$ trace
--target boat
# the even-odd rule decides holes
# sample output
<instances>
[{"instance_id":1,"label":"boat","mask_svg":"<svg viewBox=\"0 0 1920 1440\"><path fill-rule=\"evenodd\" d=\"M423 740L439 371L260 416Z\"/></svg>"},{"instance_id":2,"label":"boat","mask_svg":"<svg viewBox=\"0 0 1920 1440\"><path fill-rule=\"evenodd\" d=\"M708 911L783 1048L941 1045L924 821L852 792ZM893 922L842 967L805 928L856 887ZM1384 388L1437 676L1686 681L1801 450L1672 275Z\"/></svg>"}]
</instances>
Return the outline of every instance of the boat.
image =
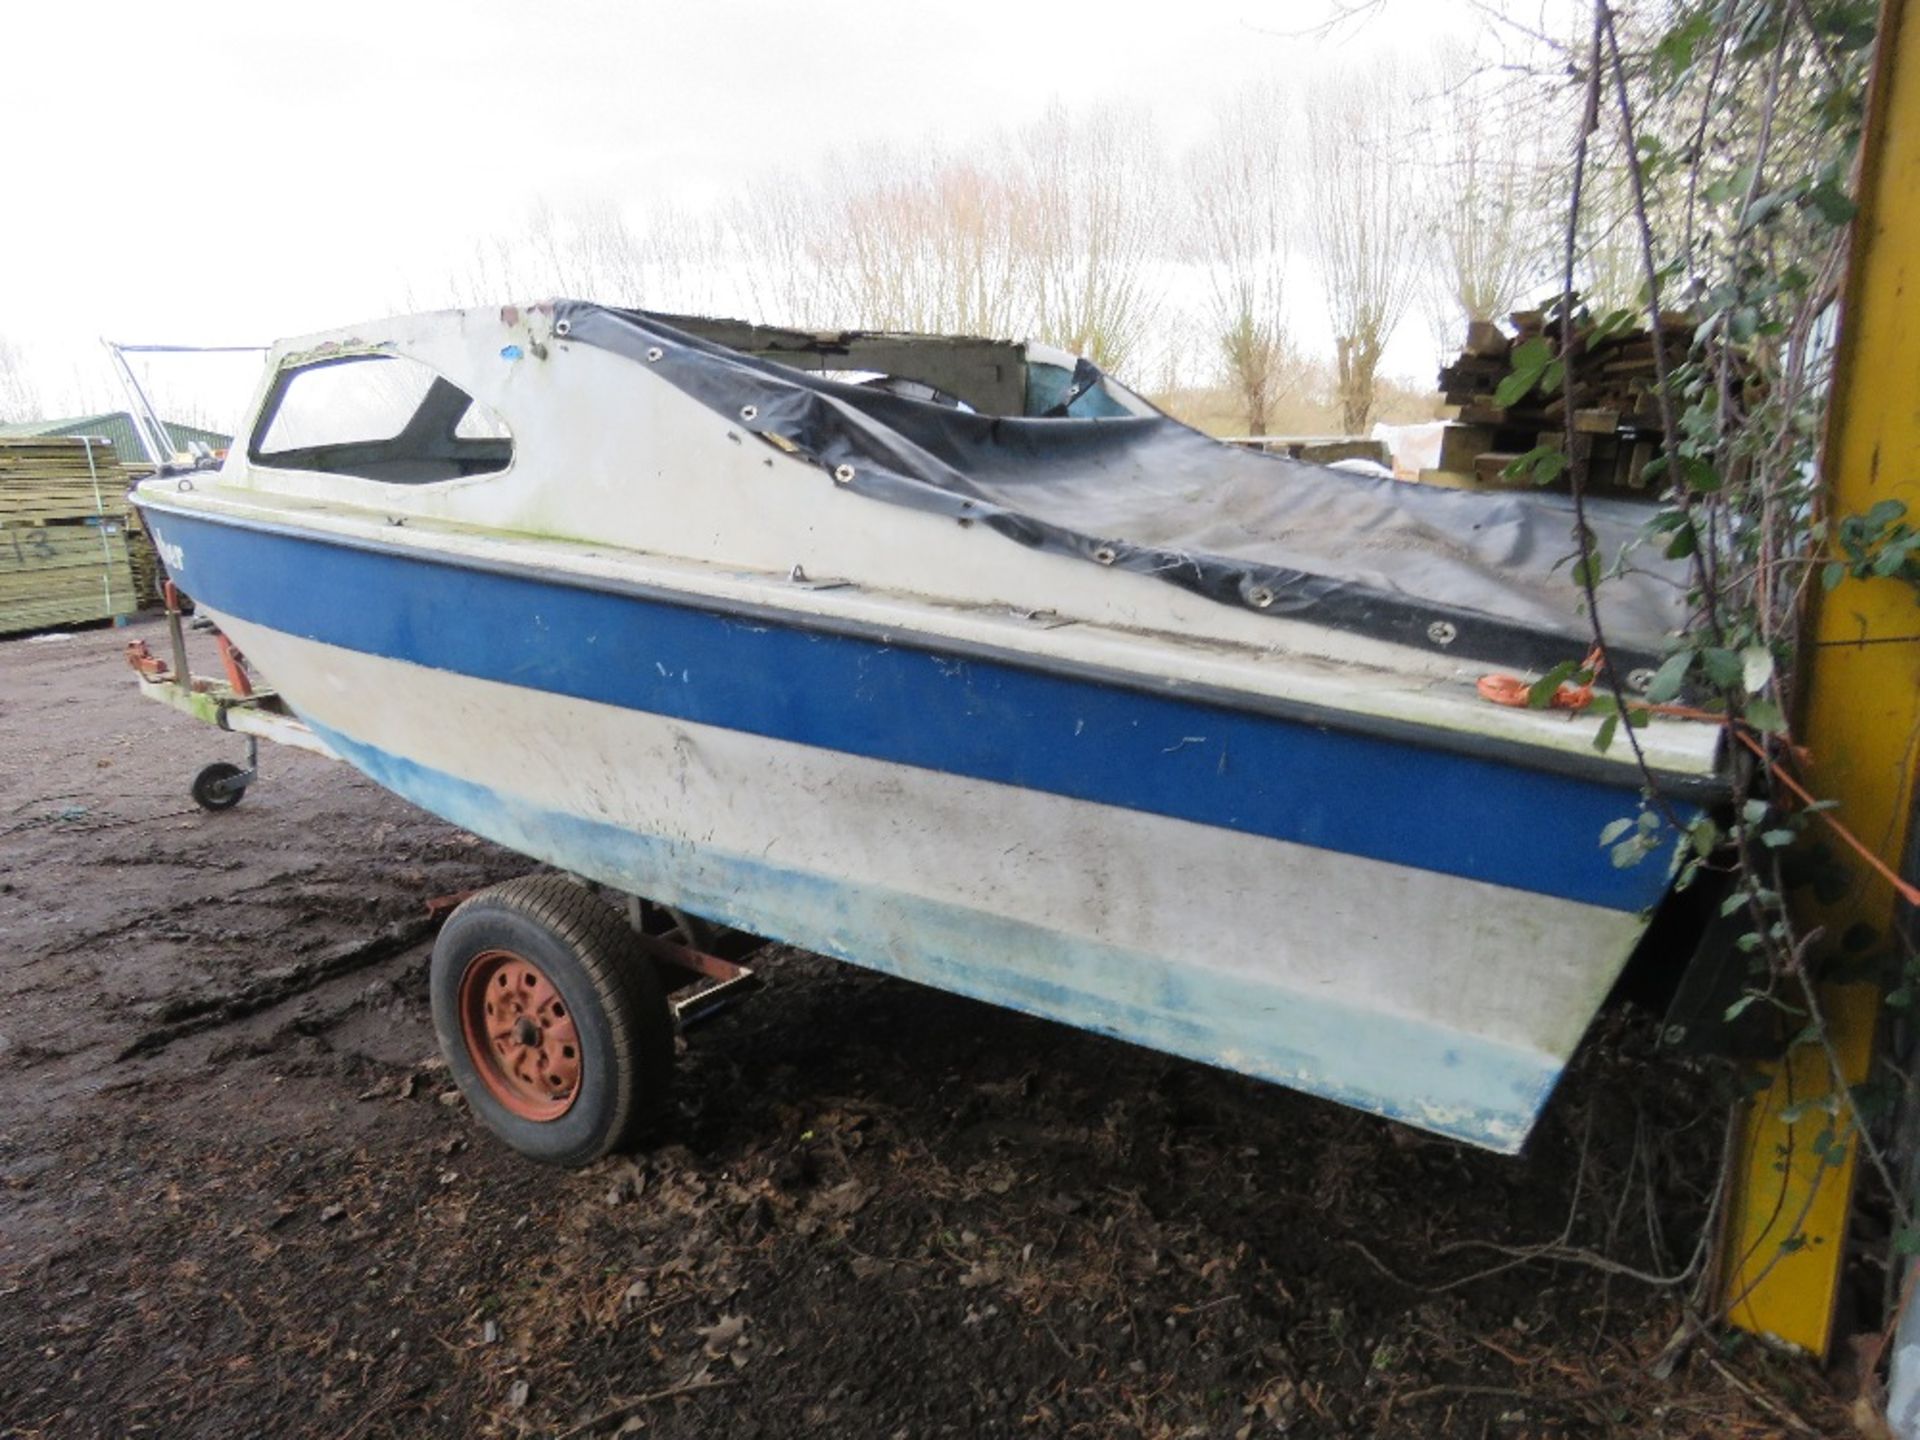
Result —
<instances>
[{"instance_id":1,"label":"boat","mask_svg":"<svg viewBox=\"0 0 1920 1440\"><path fill-rule=\"evenodd\" d=\"M1036 342L796 329L558 301L400 317L274 346L245 427L218 472L149 478L134 495L172 579L270 681L317 744L418 806L593 886L905 978L1280 1084L1497 1152L1517 1153L1673 880L1674 830L1723 801L1726 760L1716 726L1672 723L1635 731L1646 770L1622 747L1595 749L1599 716L1489 705L1477 682L1494 672L1534 676L1587 653L1594 629L1572 567L1573 501L1546 492L1467 493L1342 472L1223 445L1171 419L1092 363ZM627 1011L659 1007L605 982L626 954L550 885L449 924L434 964L439 1035L480 1117L532 1155L577 1162L630 1134L621 1091L644 1078L626 1051L661 1044L659 1024L621 1030ZM1641 686L1687 614L1673 563L1639 553L1599 590L1608 664ZM1591 499L1585 523L1607 562L1633 547L1643 512L1628 501ZM1647 813L1653 831L1640 864L1617 865L1602 832Z\"/></svg>"}]
</instances>

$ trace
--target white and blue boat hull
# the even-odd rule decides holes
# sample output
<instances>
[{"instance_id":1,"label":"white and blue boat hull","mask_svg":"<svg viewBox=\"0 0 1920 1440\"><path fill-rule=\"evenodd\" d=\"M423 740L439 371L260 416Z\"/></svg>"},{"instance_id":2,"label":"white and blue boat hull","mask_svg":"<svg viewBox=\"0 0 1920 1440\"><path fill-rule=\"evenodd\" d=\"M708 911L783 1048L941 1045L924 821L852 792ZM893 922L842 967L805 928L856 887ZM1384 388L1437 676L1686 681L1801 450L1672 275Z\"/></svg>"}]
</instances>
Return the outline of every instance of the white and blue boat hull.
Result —
<instances>
[{"instance_id":1,"label":"white and blue boat hull","mask_svg":"<svg viewBox=\"0 0 1920 1440\"><path fill-rule=\"evenodd\" d=\"M1665 857L1620 870L1596 840L1604 825L1639 808L1625 772L1544 765L1396 728L940 644L921 637L722 607L653 590L220 519L148 504L148 519L178 577L334 750L382 784L454 823L558 867L746 929L900 976L1280 1083L1502 1152L1517 1151L1667 886Z\"/></svg>"}]
</instances>

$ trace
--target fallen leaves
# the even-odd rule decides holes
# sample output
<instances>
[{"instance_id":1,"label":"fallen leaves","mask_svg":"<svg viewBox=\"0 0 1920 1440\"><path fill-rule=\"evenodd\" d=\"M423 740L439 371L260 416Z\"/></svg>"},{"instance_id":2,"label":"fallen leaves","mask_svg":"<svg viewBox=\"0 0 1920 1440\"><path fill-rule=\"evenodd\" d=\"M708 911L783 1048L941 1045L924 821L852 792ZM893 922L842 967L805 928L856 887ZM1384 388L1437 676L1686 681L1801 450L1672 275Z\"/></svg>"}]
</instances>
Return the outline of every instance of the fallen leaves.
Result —
<instances>
[{"instance_id":1,"label":"fallen leaves","mask_svg":"<svg viewBox=\"0 0 1920 1440\"><path fill-rule=\"evenodd\" d=\"M745 1366L752 1343L746 1334L747 1318L739 1315L722 1315L713 1325L697 1328L696 1333L702 1340L702 1353L711 1360L727 1360L737 1369Z\"/></svg>"}]
</instances>

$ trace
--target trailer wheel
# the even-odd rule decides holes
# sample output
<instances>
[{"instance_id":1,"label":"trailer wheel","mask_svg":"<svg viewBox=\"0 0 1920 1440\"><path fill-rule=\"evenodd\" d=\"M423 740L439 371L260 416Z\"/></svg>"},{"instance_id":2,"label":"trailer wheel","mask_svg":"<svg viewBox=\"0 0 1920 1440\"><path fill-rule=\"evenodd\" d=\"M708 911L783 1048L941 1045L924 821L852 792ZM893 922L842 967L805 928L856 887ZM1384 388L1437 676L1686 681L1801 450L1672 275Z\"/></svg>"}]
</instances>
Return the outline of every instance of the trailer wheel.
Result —
<instances>
[{"instance_id":1,"label":"trailer wheel","mask_svg":"<svg viewBox=\"0 0 1920 1440\"><path fill-rule=\"evenodd\" d=\"M194 778L191 787L192 798L202 808L210 812L224 811L237 805L244 796L246 784L233 782L245 773L241 768L227 762L213 762L204 767Z\"/></svg>"},{"instance_id":2,"label":"trailer wheel","mask_svg":"<svg viewBox=\"0 0 1920 1440\"><path fill-rule=\"evenodd\" d=\"M629 1142L664 1104L670 1088L674 1033L671 1013L654 971L621 915L584 887L560 875L538 875L510 881L472 896L453 912L435 944L430 974L432 1008L439 1043L455 1080L481 1122L514 1149L538 1162L579 1166Z\"/></svg>"}]
</instances>

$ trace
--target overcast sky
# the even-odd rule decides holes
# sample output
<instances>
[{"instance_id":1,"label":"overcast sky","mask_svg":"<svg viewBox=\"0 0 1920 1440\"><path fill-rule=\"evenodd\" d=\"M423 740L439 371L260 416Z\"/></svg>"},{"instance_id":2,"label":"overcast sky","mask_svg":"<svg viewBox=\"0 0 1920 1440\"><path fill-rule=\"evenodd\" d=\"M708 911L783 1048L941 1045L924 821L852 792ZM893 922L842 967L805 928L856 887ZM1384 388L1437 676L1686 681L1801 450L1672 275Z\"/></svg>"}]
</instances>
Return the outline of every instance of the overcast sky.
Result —
<instances>
[{"instance_id":1,"label":"overcast sky","mask_svg":"<svg viewBox=\"0 0 1920 1440\"><path fill-rule=\"evenodd\" d=\"M562 208L585 197L703 203L867 139L956 146L1034 117L1055 96L1071 107L1120 98L1150 107L1163 141L1175 152L1203 130L1216 96L1258 76L1288 77L1391 44L1418 50L1450 32L1472 37L1486 22L1465 0L1385 0L1367 21L1322 31L1336 0L1183 0L1173 3L915 5L864 0L817 4L738 0L674 3L334 0L317 3L57 3L15 6L7 19L10 217L0 227L0 332L29 354L48 405L83 392L118 404L95 340L256 343L404 309L409 293L435 293L483 237L516 231L538 201ZM1422 366L1431 353L1417 313L1390 358Z\"/></svg>"}]
</instances>

